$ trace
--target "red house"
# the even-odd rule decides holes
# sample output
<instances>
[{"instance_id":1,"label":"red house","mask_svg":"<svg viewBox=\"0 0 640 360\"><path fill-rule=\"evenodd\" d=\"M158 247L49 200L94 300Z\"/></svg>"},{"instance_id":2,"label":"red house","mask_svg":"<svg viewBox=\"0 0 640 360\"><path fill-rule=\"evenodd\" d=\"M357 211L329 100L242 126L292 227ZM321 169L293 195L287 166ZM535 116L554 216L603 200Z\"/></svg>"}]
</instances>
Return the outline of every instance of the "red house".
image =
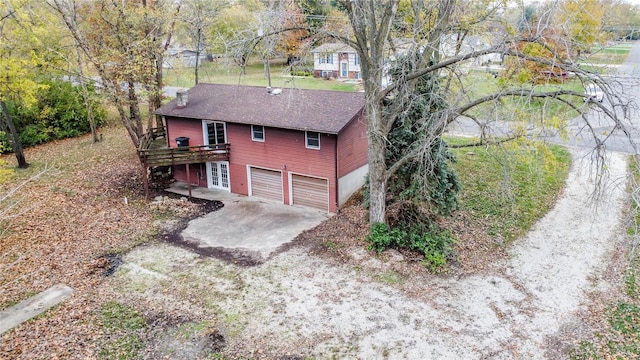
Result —
<instances>
[{"instance_id":1,"label":"red house","mask_svg":"<svg viewBox=\"0 0 640 360\"><path fill-rule=\"evenodd\" d=\"M290 205L303 205L334 212L362 185L368 172L367 153L367 124L364 115L364 94L315 90L283 89L270 90L261 87L209 84L198 84L155 112L164 117L169 148L189 145L184 151L199 149L220 149L220 156L213 161L209 158L186 164L174 165L174 178L198 186L225 190L234 193L271 199Z\"/></svg>"}]
</instances>

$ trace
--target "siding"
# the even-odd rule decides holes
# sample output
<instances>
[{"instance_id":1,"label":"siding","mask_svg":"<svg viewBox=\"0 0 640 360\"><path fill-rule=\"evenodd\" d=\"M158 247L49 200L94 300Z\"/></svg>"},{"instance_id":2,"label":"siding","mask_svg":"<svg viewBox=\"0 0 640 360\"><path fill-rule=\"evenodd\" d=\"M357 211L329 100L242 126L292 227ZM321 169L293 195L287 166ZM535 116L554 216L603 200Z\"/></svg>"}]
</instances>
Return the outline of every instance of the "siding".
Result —
<instances>
[{"instance_id":1,"label":"siding","mask_svg":"<svg viewBox=\"0 0 640 360\"><path fill-rule=\"evenodd\" d=\"M166 119L167 137L170 147L177 147L175 140L176 137L189 137L189 145L192 146L204 145L202 126L202 121L190 119L173 118L167 117ZM193 185L207 187L206 167L205 164L189 164L190 174L190 181ZM187 182L186 165L178 165L173 168L175 179L180 181Z\"/></svg>"},{"instance_id":2,"label":"siding","mask_svg":"<svg viewBox=\"0 0 640 360\"><path fill-rule=\"evenodd\" d=\"M176 147L175 137L189 137L189 145L192 146L204 145L202 122L203 121L190 119L172 118L166 117L167 137L170 147Z\"/></svg>"},{"instance_id":3,"label":"siding","mask_svg":"<svg viewBox=\"0 0 640 360\"><path fill-rule=\"evenodd\" d=\"M291 204L289 184L287 180L289 172L297 174L325 178L329 181L330 195L330 211L337 211L336 194L335 149L336 135L321 134L320 150L309 149L305 148L305 135L303 131L298 131L265 127L265 142L256 142L251 140L251 129L249 125L227 123L227 136L230 147L231 192L248 195L247 172L247 165L276 170L281 170L283 174L283 182L284 204Z\"/></svg>"},{"instance_id":4,"label":"siding","mask_svg":"<svg viewBox=\"0 0 640 360\"><path fill-rule=\"evenodd\" d=\"M367 127L366 119L360 112L357 117L352 120L342 131L339 135L338 144L338 177L341 177L359 168L368 163L368 150Z\"/></svg>"}]
</instances>

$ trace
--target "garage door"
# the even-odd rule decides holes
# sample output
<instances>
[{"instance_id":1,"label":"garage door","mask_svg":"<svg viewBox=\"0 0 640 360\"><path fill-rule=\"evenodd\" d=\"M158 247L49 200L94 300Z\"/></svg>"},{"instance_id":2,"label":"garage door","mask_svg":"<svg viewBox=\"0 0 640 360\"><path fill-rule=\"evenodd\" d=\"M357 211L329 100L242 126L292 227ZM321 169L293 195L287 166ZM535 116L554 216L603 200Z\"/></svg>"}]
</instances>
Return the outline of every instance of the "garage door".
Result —
<instances>
[{"instance_id":1,"label":"garage door","mask_svg":"<svg viewBox=\"0 0 640 360\"><path fill-rule=\"evenodd\" d=\"M280 171L276 171L256 168L250 168L251 184L251 192L252 196L256 196L281 202L283 201L282 190L282 176Z\"/></svg>"},{"instance_id":2,"label":"garage door","mask_svg":"<svg viewBox=\"0 0 640 360\"><path fill-rule=\"evenodd\" d=\"M327 180L323 179L298 175L292 175L292 186L293 204L306 206L328 211L328 189Z\"/></svg>"}]
</instances>

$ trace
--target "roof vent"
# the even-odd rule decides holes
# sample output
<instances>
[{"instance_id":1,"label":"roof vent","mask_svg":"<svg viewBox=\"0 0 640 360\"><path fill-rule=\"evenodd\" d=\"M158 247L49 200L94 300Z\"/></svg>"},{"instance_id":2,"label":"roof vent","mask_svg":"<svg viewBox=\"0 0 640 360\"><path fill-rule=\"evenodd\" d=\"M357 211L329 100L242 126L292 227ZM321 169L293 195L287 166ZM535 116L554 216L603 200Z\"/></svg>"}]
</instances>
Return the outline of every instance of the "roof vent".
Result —
<instances>
[{"instance_id":1,"label":"roof vent","mask_svg":"<svg viewBox=\"0 0 640 360\"><path fill-rule=\"evenodd\" d=\"M177 106L176 104L177 108L181 109L186 107L188 103L188 94L187 90L183 89L176 91Z\"/></svg>"}]
</instances>

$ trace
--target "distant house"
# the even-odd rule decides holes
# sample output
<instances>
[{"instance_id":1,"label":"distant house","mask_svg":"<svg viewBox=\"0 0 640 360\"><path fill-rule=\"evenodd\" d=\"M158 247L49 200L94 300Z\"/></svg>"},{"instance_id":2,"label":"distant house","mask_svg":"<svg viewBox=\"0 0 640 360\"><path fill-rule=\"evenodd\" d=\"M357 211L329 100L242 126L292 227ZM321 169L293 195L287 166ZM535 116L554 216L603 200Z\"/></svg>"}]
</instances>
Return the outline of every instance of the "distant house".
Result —
<instances>
[{"instance_id":1,"label":"distant house","mask_svg":"<svg viewBox=\"0 0 640 360\"><path fill-rule=\"evenodd\" d=\"M353 193L362 186L368 171L367 152L367 126L364 114L364 95L360 93L289 89L269 91L262 87L206 84L200 83L178 98L159 108L156 113L163 116L166 127L167 146L172 150L171 160L180 157L180 145L189 145L181 153L195 155L202 152L205 156L182 162L174 161L174 176L177 180L189 182L193 185L224 190L234 193L260 197L291 205L303 205L334 213Z\"/></svg>"},{"instance_id":2,"label":"distant house","mask_svg":"<svg viewBox=\"0 0 640 360\"><path fill-rule=\"evenodd\" d=\"M458 34L451 34L443 37L441 44L441 51L444 58L448 58L456 56L460 54L465 54L490 48L491 44L487 40L480 36L474 35L466 35L458 45ZM469 60L469 66L484 66L490 64L501 64L503 60L503 55L498 53L488 53Z\"/></svg>"},{"instance_id":3,"label":"distant house","mask_svg":"<svg viewBox=\"0 0 640 360\"><path fill-rule=\"evenodd\" d=\"M163 61L163 68L167 68L171 69L178 68L194 68L196 65L196 60L198 57L198 64L202 64L203 62L208 60L208 56L203 48L198 55L195 49L190 49L179 47L170 47L165 53Z\"/></svg>"},{"instance_id":4,"label":"distant house","mask_svg":"<svg viewBox=\"0 0 640 360\"><path fill-rule=\"evenodd\" d=\"M360 62L356 50L349 46L342 43L325 43L312 50L314 61L314 76L317 77L341 79L352 79L357 80L361 79L361 75Z\"/></svg>"}]
</instances>

